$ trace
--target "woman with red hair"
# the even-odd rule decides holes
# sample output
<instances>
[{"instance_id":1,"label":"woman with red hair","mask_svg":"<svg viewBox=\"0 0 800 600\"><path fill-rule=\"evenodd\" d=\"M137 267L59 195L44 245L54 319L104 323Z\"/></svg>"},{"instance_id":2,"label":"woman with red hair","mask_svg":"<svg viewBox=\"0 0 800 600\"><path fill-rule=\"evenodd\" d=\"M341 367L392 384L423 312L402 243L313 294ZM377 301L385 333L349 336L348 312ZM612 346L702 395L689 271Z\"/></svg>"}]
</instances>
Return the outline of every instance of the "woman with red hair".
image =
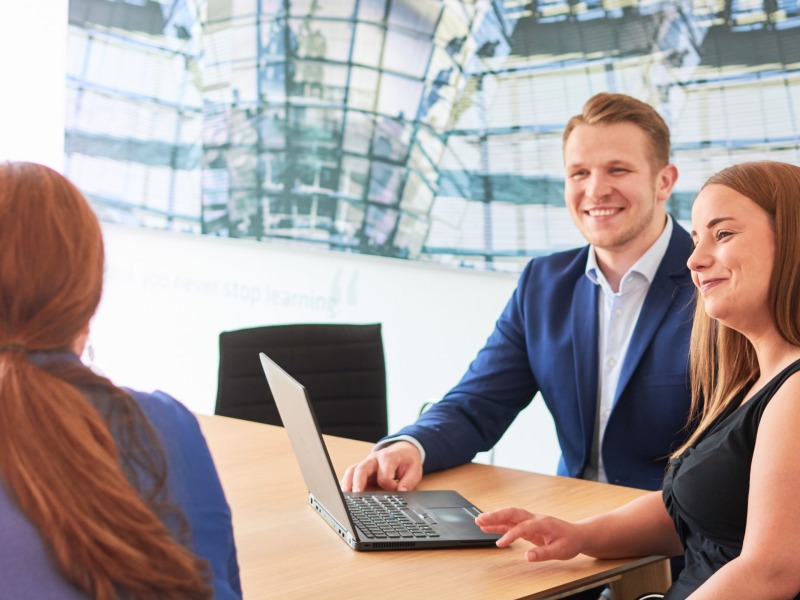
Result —
<instances>
[{"instance_id":1,"label":"woman with red hair","mask_svg":"<svg viewBox=\"0 0 800 600\"><path fill-rule=\"evenodd\" d=\"M28 162L0 163L0 536L0 585L3 597L77 599L159 599L242 598L229 509L204 438L192 413L162 391L150 394L119 388L81 363L80 358L88 333L89 321L100 303L105 255L99 222L85 198L65 177L46 167Z\"/></svg>"}]
</instances>

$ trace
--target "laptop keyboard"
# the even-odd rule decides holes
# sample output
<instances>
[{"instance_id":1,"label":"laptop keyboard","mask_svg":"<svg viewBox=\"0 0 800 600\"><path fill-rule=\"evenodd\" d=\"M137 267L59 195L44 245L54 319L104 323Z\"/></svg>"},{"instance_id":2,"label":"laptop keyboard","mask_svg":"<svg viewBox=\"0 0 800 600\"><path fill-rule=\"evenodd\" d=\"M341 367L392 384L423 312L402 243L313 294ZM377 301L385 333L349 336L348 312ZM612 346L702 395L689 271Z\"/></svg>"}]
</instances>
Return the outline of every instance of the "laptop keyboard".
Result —
<instances>
[{"instance_id":1,"label":"laptop keyboard","mask_svg":"<svg viewBox=\"0 0 800 600\"><path fill-rule=\"evenodd\" d=\"M355 525L365 537L372 539L407 539L438 538L439 534L422 518L408 508L407 503L402 497L394 495L367 495L355 497L346 496L349 510Z\"/></svg>"}]
</instances>

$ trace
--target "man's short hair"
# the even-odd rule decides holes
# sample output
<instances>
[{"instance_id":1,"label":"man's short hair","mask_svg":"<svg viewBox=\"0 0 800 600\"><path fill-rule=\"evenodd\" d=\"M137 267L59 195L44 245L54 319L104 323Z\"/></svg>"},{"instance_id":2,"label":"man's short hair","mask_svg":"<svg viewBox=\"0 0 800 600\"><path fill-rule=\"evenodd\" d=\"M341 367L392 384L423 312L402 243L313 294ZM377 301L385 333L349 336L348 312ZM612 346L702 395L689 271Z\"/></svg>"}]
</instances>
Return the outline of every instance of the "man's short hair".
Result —
<instances>
[{"instance_id":1,"label":"man's short hair","mask_svg":"<svg viewBox=\"0 0 800 600\"><path fill-rule=\"evenodd\" d=\"M581 114L573 116L568 122L564 131L562 140L564 147L575 126L582 124L593 125L605 125L628 122L636 125L642 129L649 139L651 154L650 159L654 166L660 169L669 163L670 155L670 133L667 124L654 108L648 104L627 95L602 92L595 95L585 102Z\"/></svg>"}]
</instances>

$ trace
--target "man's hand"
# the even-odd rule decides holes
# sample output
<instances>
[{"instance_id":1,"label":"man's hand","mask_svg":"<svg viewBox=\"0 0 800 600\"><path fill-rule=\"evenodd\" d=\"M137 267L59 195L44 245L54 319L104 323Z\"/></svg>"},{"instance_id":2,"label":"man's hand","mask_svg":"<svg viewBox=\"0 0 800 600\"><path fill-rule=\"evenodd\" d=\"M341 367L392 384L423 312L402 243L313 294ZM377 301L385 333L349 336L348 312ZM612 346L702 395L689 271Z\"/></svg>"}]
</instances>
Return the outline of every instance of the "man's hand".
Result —
<instances>
[{"instance_id":1,"label":"man's hand","mask_svg":"<svg viewBox=\"0 0 800 600\"><path fill-rule=\"evenodd\" d=\"M406 441L398 441L369 454L364 460L347 468L340 484L343 491L363 492L369 487L378 487L384 490L393 491L410 491L418 484L422 477L422 464L420 452L414 445Z\"/></svg>"},{"instance_id":2,"label":"man's hand","mask_svg":"<svg viewBox=\"0 0 800 600\"><path fill-rule=\"evenodd\" d=\"M581 526L552 517L534 514L520 508L505 508L481 514L476 519L476 523L484 532L503 534L496 544L500 547L505 547L519 539L527 540L534 545L525 552L526 560L532 562L551 560L567 560L579 554L584 547L583 532Z\"/></svg>"}]
</instances>

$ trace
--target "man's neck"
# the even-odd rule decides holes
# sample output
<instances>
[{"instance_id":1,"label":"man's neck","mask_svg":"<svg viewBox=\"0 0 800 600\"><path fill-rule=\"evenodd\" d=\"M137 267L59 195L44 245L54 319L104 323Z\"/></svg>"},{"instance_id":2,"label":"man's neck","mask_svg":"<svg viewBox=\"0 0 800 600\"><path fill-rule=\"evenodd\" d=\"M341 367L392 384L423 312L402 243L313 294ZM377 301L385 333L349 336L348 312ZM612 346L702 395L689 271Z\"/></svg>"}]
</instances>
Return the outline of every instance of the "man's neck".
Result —
<instances>
[{"instance_id":1,"label":"man's neck","mask_svg":"<svg viewBox=\"0 0 800 600\"><path fill-rule=\"evenodd\" d=\"M665 226L645 238L638 238L623 247L613 248L594 248L597 264L614 293L618 293L623 278L637 261L649 251L664 232L666 221Z\"/></svg>"},{"instance_id":2,"label":"man's neck","mask_svg":"<svg viewBox=\"0 0 800 600\"><path fill-rule=\"evenodd\" d=\"M597 264L606 280L614 293L618 292L623 277L636 262L641 257L642 253L634 252L627 252L612 251L595 248Z\"/></svg>"}]
</instances>

